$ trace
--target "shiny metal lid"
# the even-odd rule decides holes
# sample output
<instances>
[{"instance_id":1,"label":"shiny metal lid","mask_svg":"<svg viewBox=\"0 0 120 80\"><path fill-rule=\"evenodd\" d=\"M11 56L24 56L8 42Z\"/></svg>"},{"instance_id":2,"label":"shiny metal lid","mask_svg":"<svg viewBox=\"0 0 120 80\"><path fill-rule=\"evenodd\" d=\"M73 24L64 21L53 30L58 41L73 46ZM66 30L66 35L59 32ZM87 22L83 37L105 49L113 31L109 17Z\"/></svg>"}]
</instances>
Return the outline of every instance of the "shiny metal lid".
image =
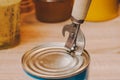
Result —
<instances>
[{"instance_id":1,"label":"shiny metal lid","mask_svg":"<svg viewBox=\"0 0 120 80\"><path fill-rule=\"evenodd\" d=\"M62 2L66 0L33 0L35 1L39 2L37 1L46 2Z\"/></svg>"},{"instance_id":2,"label":"shiny metal lid","mask_svg":"<svg viewBox=\"0 0 120 80\"><path fill-rule=\"evenodd\" d=\"M43 44L25 53L22 58L22 65L25 71L30 74L37 77L50 79L54 79L65 78L76 75L77 74L84 70L89 64L89 55L85 52L80 56L81 55L77 56L79 55L73 55L69 54L69 50L68 49L64 47L64 43L45 43L47 44Z\"/></svg>"}]
</instances>

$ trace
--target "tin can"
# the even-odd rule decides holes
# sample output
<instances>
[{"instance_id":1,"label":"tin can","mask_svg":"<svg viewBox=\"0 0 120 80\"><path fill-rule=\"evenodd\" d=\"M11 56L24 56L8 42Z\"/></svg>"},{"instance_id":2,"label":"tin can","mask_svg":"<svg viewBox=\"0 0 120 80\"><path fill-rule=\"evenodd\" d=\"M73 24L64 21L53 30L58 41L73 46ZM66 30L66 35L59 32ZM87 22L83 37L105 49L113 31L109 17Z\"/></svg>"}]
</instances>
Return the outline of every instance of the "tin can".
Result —
<instances>
[{"instance_id":1,"label":"tin can","mask_svg":"<svg viewBox=\"0 0 120 80\"><path fill-rule=\"evenodd\" d=\"M22 65L25 72L30 76L36 79L41 80L87 80L88 72L88 68L90 61L90 57L88 53L84 50L82 54L81 55L77 55L74 53L71 55L68 49L64 47L64 43L46 43L34 48L31 50L25 53L22 58Z\"/></svg>"}]
</instances>

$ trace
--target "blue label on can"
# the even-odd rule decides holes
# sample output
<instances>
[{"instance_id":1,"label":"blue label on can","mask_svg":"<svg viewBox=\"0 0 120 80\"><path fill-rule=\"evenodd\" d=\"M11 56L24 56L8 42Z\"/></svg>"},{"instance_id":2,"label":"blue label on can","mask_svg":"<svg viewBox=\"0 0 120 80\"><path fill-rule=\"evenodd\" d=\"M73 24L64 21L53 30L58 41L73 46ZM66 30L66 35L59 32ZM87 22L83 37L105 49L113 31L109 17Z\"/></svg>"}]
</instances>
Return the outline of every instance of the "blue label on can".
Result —
<instances>
[{"instance_id":1,"label":"blue label on can","mask_svg":"<svg viewBox=\"0 0 120 80\"><path fill-rule=\"evenodd\" d=\"M33 78L37 80L87 80L88 76L88 70L86 68L84 71L74 76L66 78L56 79L48 79L37 77L31 74L30 75L27 71L26 73Z\"/></svg>"}]
</instances>

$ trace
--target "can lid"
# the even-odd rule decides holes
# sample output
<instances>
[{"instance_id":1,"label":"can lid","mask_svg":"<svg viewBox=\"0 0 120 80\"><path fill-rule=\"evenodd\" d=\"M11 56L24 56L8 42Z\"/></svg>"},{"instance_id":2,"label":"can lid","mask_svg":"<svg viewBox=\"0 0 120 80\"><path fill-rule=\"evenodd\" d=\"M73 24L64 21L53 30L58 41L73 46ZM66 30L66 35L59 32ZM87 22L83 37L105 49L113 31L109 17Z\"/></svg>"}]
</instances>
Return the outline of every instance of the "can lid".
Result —
<instances>
[{"instance_id":1,"label":"can lid","mask_svg":"<svg viewBox=\"0 0 120 80\"><path fill-rule=\"evenodd\" d=\"M35 1L39 2L37 1L46 2L60 2L65 0L33 0Z\"/></svg>"},{"instance_id":2,"label":"can lid","mask_svg":"<svg viewBox=\"0 0 120 80\"><path fill-rule=\"evenodd\" d=\"M80 56L75 55L71 55L69 54L69 50L66 48L65 48L63 43L46 43L48 44L44 44L37 47L25 53L22 58L22 64L25 71L30 74L37 77L44 78L52 79L63 78L69 77L74 75L78 73L83 70L87 65L88 67L88 63L83 64L83 61L87 61L88 60L84 60L84 57L79 55Z\"/></svg>"}]
</instances>

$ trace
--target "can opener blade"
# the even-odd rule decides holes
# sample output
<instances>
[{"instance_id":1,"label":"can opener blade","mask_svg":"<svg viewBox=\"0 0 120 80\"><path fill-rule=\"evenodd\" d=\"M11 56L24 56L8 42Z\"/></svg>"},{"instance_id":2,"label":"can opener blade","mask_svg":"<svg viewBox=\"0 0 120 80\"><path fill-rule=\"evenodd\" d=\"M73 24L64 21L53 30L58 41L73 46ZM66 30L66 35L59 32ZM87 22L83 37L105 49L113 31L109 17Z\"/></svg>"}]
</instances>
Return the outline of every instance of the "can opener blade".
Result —
<instances>
[{"instance_id":1,"label":"can opener blade","mask_svg":"<svg viewBox=\"0 0 120 80\"><path fill-rule=\"evenodd\" d=\"M65 44L65 47L69 49L71 51L78 51L82 53L84 49L85 45L85 39L79 39L80 42L81 40L82 45L76 44L78 43L77 40L80 35L81 37L79 38L84 38L84 36L80 29L80 25L84 22L86 16L90 5L91 0L75 0L74 3L73 9L72 12L72 19L71 17L72 21L72 24L66 25L64 26L62 32L63 36L65 36L65 33L66 31L69 32L69 36Z\"/></svg>"},{"instance_id":2,"label":"can opener blade","mask_svg":"<svg viewBox=\"0 0 120 80\"><path fill-rule=\"evenodd\" d=\"M76 45L76 41L78 34L80 26L80 25L73 23L69 25L65 25L62 31L63 36L65 36L65 32L69 32L69 36L65 45L65 47L66 47L71 50L75 50Z\"/></svg>"}]
</instances>

